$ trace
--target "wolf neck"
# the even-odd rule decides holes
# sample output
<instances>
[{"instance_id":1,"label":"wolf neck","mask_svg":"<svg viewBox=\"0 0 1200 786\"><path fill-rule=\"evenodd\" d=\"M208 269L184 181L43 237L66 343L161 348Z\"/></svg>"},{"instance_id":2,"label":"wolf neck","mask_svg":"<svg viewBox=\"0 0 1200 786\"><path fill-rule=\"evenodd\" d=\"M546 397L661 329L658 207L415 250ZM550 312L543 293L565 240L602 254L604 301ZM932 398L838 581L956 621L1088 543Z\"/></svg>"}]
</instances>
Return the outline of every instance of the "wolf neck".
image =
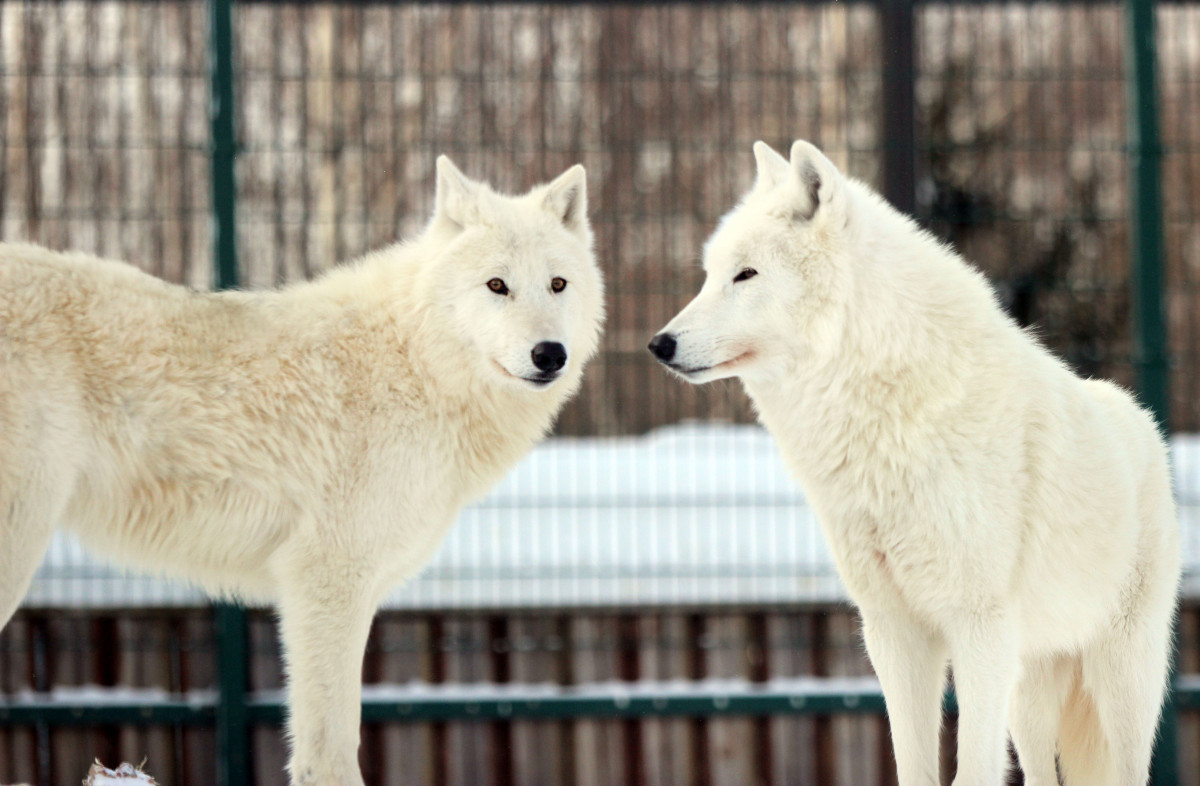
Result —
<instances>
[{"instance_id":1,"label":"wolf neck","mask_svg":"<svg viewBox=\"0 0 1200 786\"><path fill-rule=\"evenodd\" d=\"M784 453L803 457L793 469L806 481L817 479L869 452L924 450L936 436L944 417L972 396L977 353L1006 354L1012 326L997 305L988 282L953 253L895 211L876 200L857 214L868 216L870 223L850 254L851 268L843 310L833 318L838 327L831 339L797 349L787 372L771 380L747 380L745 384L765 426L782 442L792 444Z\"/></svg>"}]
</instances>

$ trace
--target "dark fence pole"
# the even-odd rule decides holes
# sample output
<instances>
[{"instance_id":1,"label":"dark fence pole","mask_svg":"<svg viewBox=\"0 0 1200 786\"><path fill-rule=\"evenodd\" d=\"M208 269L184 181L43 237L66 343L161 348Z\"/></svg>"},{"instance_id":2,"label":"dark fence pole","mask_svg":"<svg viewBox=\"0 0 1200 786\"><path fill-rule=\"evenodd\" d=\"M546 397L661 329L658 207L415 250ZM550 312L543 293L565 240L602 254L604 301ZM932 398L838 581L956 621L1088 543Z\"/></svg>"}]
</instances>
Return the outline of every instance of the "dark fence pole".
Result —
<instances>
[{"instance_id":1,"label":"dark fence pole","mask_svg":"<svg viewBox=\"0 0 1200 786\"><path fill-rule=\"evenodd\" d=\"M239 284L236 238L236 198L235 165L236 143L234 125L234 78L232 30L232 0L209 0L210 16L209 46L210 58L210 101L212 194L213 200L214 284L217 289L236 288Z\"/></svg>"},{"instance_id":2,"label":"dark fence pole","mask_svg":"<svg viewBox=\"0 0 1200 786\"><path fill-rule=\"evenodd\" d=\"M1153 412L1165 433L1169 428L1168 346L1164 304L1165 281L1163 258L1163 209L1161 183L1161 148L1159 135L1155 43L1155 3L1151 0L1125 0L1127 38L1126 59L1127 110L1131 183L1132 295L1135 362L1141 399Z\"/></svg>"},{"instance_id":3,"label":"dark fence pole","mask_svg":"<svg viewBox=\"0 0 1200 786\"><path fill-rule=\"evenodd\" d=\"M1158 123L1159 111L1157 90L1155 4L1154 0L1125 0L1126 47L1125 51L1131 192L1131 274L1134 357L1141 400L1153 413L1164 433L1169 433L1169 352L1164 303L1165 282L1163 240L1164 227L1161 182L1161 147ZM1179 781L1176 701L1173 690L1168 692L1160 721L1151 780L1154 786L1173 786ZM1176 683L1177 665L1173 656L1171 674L1172 689Z\"/></svg>"},{"instance_id":4,"label":"dark fence pole","mask_svg":"<svg viewBox=\"0 0 1200 786\"><path fill-rule=\"evenodd\" d=\"M218 289L236 288L239 284L236 241L236 208L234 104L234 76L232 30L232 0L209 0L210 26L209 30L211 151L214 264L214 286ZM250 780L247 697L247 637L245 611L239 606L222 602L214 607L214 614L219 696L215 713L217 752L217 783L221 786L246 786Z\"/></svg>"},{"instance_id":5,"label":"dark fence pole","mask_svg":"<svg viewBox=\"0 0 1200 786\"><path fill-rule=\"evenodd\" d=\"M222 602L214 607L219 691L215 712L218 786L247 786L250 781L250 763L247 684L247 667L248 653L245 612L240 606Z\"/></svg>"},{"instance_id":6,"label":"dark fence pole","mask_svg":"<svg viewBox=\"0 0 1200 786\"><path fill-rule=\"evenodd\" d=\"M1141 400L1152 410L1164 432L1170 429L1170 389L1168 383L1168 352L1164 306L1165 278L1163 268L1163 224L1162 149L1158 134L1158 93L1157 68L1154 54L1154 0L1126 0L1126 76L1129 131L1130 181L1133 192L1130 207L1133 248L1133 308L1134 354Z\"/></svg>"},{"instance_id":7,"label":"dark fence pole","mask_svg":"<svg viewBox=\"0 0 1200 786\"><path fill-rule=\"evenodd\" d=\"M915 214L915 125L914 52L915 46L914 23L914 0L878 0L882 48L881 63L883 163L882 182L884 196L899 210L910 215Z\"/></svg>"}]
</instances>

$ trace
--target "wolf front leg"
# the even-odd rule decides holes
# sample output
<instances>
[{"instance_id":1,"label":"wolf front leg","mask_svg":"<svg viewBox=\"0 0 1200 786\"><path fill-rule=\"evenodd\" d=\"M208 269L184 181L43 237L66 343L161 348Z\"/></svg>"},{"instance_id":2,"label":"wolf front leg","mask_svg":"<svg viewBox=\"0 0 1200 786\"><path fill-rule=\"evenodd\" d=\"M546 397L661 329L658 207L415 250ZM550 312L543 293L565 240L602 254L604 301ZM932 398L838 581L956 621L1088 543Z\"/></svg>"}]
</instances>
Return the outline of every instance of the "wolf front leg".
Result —
<instances>
[{"instance_id":1,"label":"wolf front leg","mask_svg":"<svg viewBox=\"0 0 1200 786\"><path fill-rule=\"evenodd\" d=\"M1020 674L1017 634L1012 619L1003 611L965 612L948 630L950 652L956 694L959 706L958 741L958 767L953 786L1002 786L1006 781L1008 765L1007 730L1008 711Z\"/></svg>"},{"instance_id":2,"label":"wolf front leg","mask_svg":"<svg viewBox=\"0 0 1200 786\"><path fill-rule=\"evenodd\" d=\"M863 608L862 612L864 637L872 664L883 689L890 724L900 786L939 786L939 739L946 661L945 648L940 639L915 621L908 619L894 611L873 611Z\"/></svg>"},{"instance_id":3,"label":"wolf front leg","mask_svg":"<svg viewBox=\"0 0 1200 786\"><path fill-rule=\"evenodd\" d=\"M362 658L377 600L374 583L349 569L334 571L324 564L295 572L281 583L280 627L288 684L288 731L291 749L288 768L292 786L363 786L357 758L360 737Z\"/></svg>"}]
</instances>

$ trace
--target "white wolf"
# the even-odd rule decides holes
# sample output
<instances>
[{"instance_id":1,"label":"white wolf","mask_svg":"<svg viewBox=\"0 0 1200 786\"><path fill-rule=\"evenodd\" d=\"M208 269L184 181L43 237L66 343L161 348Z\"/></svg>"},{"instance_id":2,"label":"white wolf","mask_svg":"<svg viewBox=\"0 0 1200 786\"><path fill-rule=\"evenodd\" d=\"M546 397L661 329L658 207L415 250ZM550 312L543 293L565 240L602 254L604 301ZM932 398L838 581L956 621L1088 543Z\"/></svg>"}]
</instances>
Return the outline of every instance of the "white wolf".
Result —
<instances>
[{"instance_id":1,"label":"white wolf","mask_svg":"<svg viewBox=\"0 0 1200 786\"><path fill-rule=\"evenodd\" d=\"M579 165L521 197L503 196L467 178L441 157L434 216L421 236L330 272L318 280L270 292L196 293L162 282L123 264L18 245L0 246L0 625L11 617L56 526L70 528L95 550L123 561L191 579L215 591L277 602L289 684L290 777L293 783L326 786L362 784L357 762L363 649L375 608L388 589L417 571L435 551L463 504L485 492L546 433L560 407L579 386L583 367L598 347L604 298L586 213L585 172Z\"/></svg>"},{"instance_id":2,"label":"white wolf","mask_svg":"<svg viewBox=\"0 0 1200 786\"><path fill-rule=\"evenodd\" d=\"M938 783L938 734L947 660L952 666L959 706L958 786L1000 786L1007 765L1006 730L1015 745L1028 785L1057 785L1056 752L1067 784L1128 786L1145 783L1168 666L1170 631L1180 571L1179 538L1165 448L1151 417L1114 384L1078 378L1003 314L985 278L862 185L842 175L813 145L800 141L787 161L761 142L756 144L757 182L742 202L724 218L705 248L706 281L697 297L652 340L650 348L659 359L691 383L738 375L819 517L846 588L862 613L865 640L888 706L901 785L930 786Z\"/></svg>"}]
</instances>

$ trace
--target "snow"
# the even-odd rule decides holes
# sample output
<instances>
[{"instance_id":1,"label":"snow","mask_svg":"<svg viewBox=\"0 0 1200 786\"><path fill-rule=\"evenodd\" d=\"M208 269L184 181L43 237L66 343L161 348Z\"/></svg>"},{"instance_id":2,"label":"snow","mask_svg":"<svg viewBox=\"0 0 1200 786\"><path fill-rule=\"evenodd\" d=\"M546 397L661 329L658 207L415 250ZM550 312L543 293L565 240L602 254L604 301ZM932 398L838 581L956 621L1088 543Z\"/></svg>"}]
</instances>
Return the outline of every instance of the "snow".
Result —
<instances>
[{"instance_id":1,"label":"snow","mask_svg":"<svg viewBox=\"0 0 1200 786\"><path fill-rule=\"evenodd\" d=\"M772 438L758 426L691 423L660 429L642 437L554 438L535 449L487 498L465 510L435 559L418 578L391 593L384 607L418 609L816 603L846 599L813 513L784 469ZM202 592L188 585L113 569L87 556L78 542L66 534L57 536L24 603L28 606L114 607L123 606L196 606L207 602ZM1200 435L1176 435L1172 442L1184 545L1185 594L1200 598Z\"/></svg>"},{"instance_id":2,"label":"snow","mask_svg":"<svg viewBox=\"0 0 1200 786\"><path fill-rule=\"evenodd\" d=\"M36 704L40 706L148 706L183 701L192 706L198 707L213 706L217 698L216 690L195 690L184 693L172 693L160 688L151 688L119 686L115 687L86 684L81 685L57 686L46 692L42 692L25 689L6 694L7 704Z\"/></svg>"},{"instance_id":3,"label":"snow","mask_svg":"<svg viewBox=\"0 0 1200 786\"><path fill-rule=\"evenodd\" d=\"M629 682L612 680L574 685L544 683L440 683L367 684L362 687L362 702L367 705L398 705L403 712L418 706L425 708L456 708L466 704L468 713L494 707L500 714L520 713L523 708L544 710L555 703L588 702L625 708L635 701L651 701L664 708L672 701L710 702L720 710L736 700L786 696L797 709L810 699L839 698L851 709L864 700L882 696L879 682L872 676L848 677L821 677L809 675L775 678L764 682L752 682L743 678L670 679ZM194 705L215 706L217 696L213 691L193 691L181 695L155 691L80 686L58 688L48 694L25 692L13 696L8 706L37 705L41 707L110 705L126 703L149 707L182 700ZM285 693L280 690L251 692L251 705L284 705ZM86 783L107 784L103 777L125 782L134 774L121 769L100 771L97 780Z\"/></svg>"},{"instance_id":4,"label":"snow","mask_svg":"<svg viewBox=\"0 0 1200 786\"><path fill-rule=\"evenodd\" d=\"M722 678L623 681L611 680L572 685L545 683L450 683L434 684L419 682L396 684L369 684L363 686L363 702L472 701L529 701L563 699L592 699L603 700L651 698L684 699L690 698L735 697L768 694L793 694L811 697L850 695L873 696L882 694L880 684L874 676L840 677L795 676L755 683L743 678ZM255 694L260 699L280 700L283 695L278 692Z\"/></svg>"}]
</instances>

